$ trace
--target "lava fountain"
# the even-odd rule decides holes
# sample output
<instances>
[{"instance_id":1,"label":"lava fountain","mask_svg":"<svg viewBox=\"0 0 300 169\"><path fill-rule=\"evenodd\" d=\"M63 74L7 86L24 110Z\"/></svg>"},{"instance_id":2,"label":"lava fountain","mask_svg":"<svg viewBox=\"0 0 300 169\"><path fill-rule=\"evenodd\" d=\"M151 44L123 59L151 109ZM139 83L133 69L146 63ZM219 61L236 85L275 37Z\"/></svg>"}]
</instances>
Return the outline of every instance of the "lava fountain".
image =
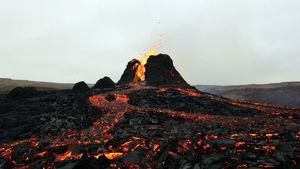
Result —
<instances>
[{"instance_id":1,"label":"lava fountain","mask_svg":"<svg viewBox=\"0 0 300 169\"><path fill-rule=\"evenodd\" d=\"M144 54L142 58L138 61L140 61L140 65L139 63L135 76L135 81L141 82L145 81L145 66L149 57L153 55L157 55L159 52L155 49L151 49L148 53Z\"/></svg>"}]
</instances>

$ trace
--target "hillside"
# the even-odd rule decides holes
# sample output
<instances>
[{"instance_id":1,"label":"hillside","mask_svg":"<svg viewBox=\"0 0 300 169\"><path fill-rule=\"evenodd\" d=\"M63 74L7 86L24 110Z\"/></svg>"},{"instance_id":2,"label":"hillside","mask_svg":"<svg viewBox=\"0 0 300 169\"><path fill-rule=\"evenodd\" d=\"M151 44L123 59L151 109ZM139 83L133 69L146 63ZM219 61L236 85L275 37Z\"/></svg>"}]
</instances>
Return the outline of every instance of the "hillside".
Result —
<instances>
[{"instance_id":1,"label":"hillside","mask_svg":"<svg viewBox=\"0 0 300 169\"><path fill-rule=\"evenodd\" d=\"M204 85L196 85L197 89L202 90L200 91L206 92L236 100L255 102L259 102L276 105L280 105L292 107L296 108L300 108L300 82L285 82L281 83L264 84L254 85L244 85L226 86Z\"/></svg>"},{"instance_id":2,"label":"hillside","mask_svg":"<svg viewBox=\"0 0 300 169\"><path fill-rule=\"evenodd\" d=\"M0 78L0 94L5 94L7 93L11 90L16 87L20 87L31 86L35 87L39 90L53 90L57 89L59 90L64 89L68 89L72 88L73 84L69 83L61 83L43 82L34 81L22 80L17 80L6 78Z\"/></svg>"}]
</instances>

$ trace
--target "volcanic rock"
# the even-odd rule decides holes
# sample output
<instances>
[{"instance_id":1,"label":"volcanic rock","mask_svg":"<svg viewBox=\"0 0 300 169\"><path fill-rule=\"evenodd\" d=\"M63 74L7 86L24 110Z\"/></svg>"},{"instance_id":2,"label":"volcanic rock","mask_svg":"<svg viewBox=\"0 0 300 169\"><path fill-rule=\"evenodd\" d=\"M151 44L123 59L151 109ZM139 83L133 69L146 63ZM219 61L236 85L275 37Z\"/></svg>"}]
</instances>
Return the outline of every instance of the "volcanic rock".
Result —
<instances>
[{"instance_id":1,"label":"volcanic rock","mask_svg":"<svg viewBox=\"0 0 300 169\"><path fill-rule=\"evenodd\" d=\"M109 94L105 97L107 101L111 102L116 100L116 96L112 94Z\"/></svg>"},{"instance_id":2,"label":"volcanic rock","mask_svg":"<svg viewBox=\"0 0 300 169\"><path fill-rule=\"evenodd\" d=\"M210 141L212 143L221 147L222 146L228 147L232 147L235 143L235 141L234 140L224 139L218 139Z\"/></svg>"},{"instance_id":3,"label":"volcanic rock","mask_svg":"<svg viewBox=\"0 0 300 169\"><path fill-rule=\"evenodd\" d=\"M189 86L187 83L178 72L174 67L172 59L168 55L164 54L160 54L156 56L150 56L147 61L147 63L145 66L146 70L145 75L145 80L147 84L147 85L156 86L168 85L169 86Z\"/></svg>"},{"instance_id":4,"label":"volcanic rock","mask_svg":"<svg viewBox=\"0 0 300 169\"><path fill-rule=\"evenodd\" d=\"M10 92L8 96L10 97L8 98L29 98L34 96L39 92L35 89L37 88L31 87L17 87L15 88L11 91Z\"/></svg>"},{"instance_id":5,"label":"volcanic rock","mask_svg":"<svg viewBox=\"0 0 300 169\"><path fill-rule=\"evenodd\" d=\"M123 85L128 84L132 82L134 82L135 75L139 65L140 65L140 62L138 60L134 59L129 62L128 63L125 70L124 71L121 77L121 78L118 82L119 85Z\"/></svg>"},{"instance_id":6,"label":"volcanic rock","mask_svg":"<svg viewBox=\"0 0 300 169\"><path fill-rule=\"evenodd\" d=\"M218 155L213 155L205 157L202 161L203 164L207 165L221 161L225 159L225 156L221 154L216 154Z\"/></svg>"},{"instance_id":7,"label":"volcanic rock","mask_svg":"<svg viewBox=\"0 0 300 169\"><path fill-rule=\"evenodd\" d=\"M89 90L89 88L87 84L83 81L77 83L73 86L72 91L75 92L85 92Z\"/></svg>"},{"instance_id":8,"label":"volcanic rock","mask_svg":"<svg viewBox=\"0 0 300 169\"><path fill-rule=\"evenodd\" d=\"M246 160L253 160L251 161L256 160L257 156L253 153L249 152L249 153L242 154L242 158Z\"/></svg>"},{"instance_id":9,"label":"volcanic rock","mask_svg":"<svg viewBox=\"0 0 300 169\"><path fill-rule=\"evenodd\" d=\"M97 81L97 82L94 86L93 88L96 89L101 89L110 88L114 88L115 86L115 84L109 77L105 76L105 77Z\"/></svg>"},{"instance_id":10,"label":"volcanic rock","mask_svg":"<svg viewBox=\"0 0 300 169\"><path fill-rule=\"evenodd\" d=\"M0 116L1 114L0 123L0 145L7 143L13 140L30 138L33 135L41 137L47 135L59 135L66 132L65 131L69 128L73 130L79 130L90 126L94 121L102 116L102 112L90 105L88 103L84 94L75 94L69 90L63 91L44 92L40 92L35 96L26 99L12 98L0 96ZM91 112L98 111L98 113L88 113Z\"/></svg>"},{"instance_id":11,"label":"volcanic rock","mask_svg":"<svg viewBox=\"0 0 300 169\"><path fill-rule=\"evenodd\" d=\"M286 161L286 159L282 153L278 152L277 151L274 155L275 159L280 162L285 163Z\"/></svg>"},{"instance_id":12,"label":"volcanic rock","mask_svg":"<svg viewBox=\"0 0 300 169\"><path fill-rule=\"evenodd\" d=\"M127 162L132 162L130 163L138 164L141 159L142 155L140 152L134 151L133 152L129 152L128 155L127 153L124 160Z\"/></svg>"},{"instance_id":13,"label":"volcanic rock","mask_svg":"<svg viewBox=\"0 0 300 169\"><path fill-rule=\"evenodd\" d=\"M110 166L110 161L103 155L104 156L100 156L98 159L92 158L88 158L79 160L79 162L71 169L83 169L81 168L90 169L104 169Z\"/></svg>"}]
</instances>

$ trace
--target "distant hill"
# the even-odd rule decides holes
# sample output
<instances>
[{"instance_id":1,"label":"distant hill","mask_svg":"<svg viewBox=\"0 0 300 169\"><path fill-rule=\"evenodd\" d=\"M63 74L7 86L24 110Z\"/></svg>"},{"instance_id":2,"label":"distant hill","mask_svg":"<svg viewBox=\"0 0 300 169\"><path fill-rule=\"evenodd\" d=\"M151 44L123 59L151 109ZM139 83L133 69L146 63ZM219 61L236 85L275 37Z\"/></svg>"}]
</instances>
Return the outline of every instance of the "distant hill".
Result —
<instances>
[{"instance_id":1,"label":"distant hill","mask_svg":"<svg viewBox=\"0 0 300 169\"><path fill-rule=\"evenodd\" d=\"M39 90L58 90L67 89L71 89L73 85L72 83L61 83L43 82L34 81L22 80L17 80L6 78L0 78L0 94L6 94L14 88L16 87L20 87L31 86L35 87Z\"/></svg>"},{"instance_id":2,"label":"distant hill","mask_svg":"<svg viewBox=\"0 0 300 169\"><path fill-rule=\"evenodd\" d=\"M264 84L254 85L256 84L250 85L241 85L227 86L205 85L196 85L195 87L204 92L210 93L218 95L232 99L246 101L255 102L259 102L276 105L280 105L287 106L295 108L300 108L300 82L283 82L281 83Z\"/></svg>"}]
</instances>

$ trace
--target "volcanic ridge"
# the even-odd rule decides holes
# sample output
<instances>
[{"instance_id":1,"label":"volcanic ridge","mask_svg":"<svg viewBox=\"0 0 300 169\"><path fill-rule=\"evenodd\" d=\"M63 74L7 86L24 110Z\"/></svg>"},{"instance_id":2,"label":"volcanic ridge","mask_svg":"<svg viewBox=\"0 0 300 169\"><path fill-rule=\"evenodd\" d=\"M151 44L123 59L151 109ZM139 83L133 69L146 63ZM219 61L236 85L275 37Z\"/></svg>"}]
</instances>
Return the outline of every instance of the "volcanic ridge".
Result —
<instances>
[{"instance_id":1,"label":"volcanic ridge","mask_svg":"<svg viewBox=\"0 0 300 169\"><path fill-rule=\"evenodd\" d=\"M0 111L1 115L0 124L0 168L44 168L75 169L83 168L87 169L110 168L174 168L187 169L248 168L297 168L300 164L300 135L299 110L286 107L273 106L264 104L235 101L222 97L199 91L185 81L176 69L170 56L163 54L147 55L141 60L132 59L127 65L119 81L115 83L108 77L101 78L91 89L85 82L76 83L72 90L40 92L32 88L16 88L7 95L0 97Z\"/></svg>"}]
</instances>

